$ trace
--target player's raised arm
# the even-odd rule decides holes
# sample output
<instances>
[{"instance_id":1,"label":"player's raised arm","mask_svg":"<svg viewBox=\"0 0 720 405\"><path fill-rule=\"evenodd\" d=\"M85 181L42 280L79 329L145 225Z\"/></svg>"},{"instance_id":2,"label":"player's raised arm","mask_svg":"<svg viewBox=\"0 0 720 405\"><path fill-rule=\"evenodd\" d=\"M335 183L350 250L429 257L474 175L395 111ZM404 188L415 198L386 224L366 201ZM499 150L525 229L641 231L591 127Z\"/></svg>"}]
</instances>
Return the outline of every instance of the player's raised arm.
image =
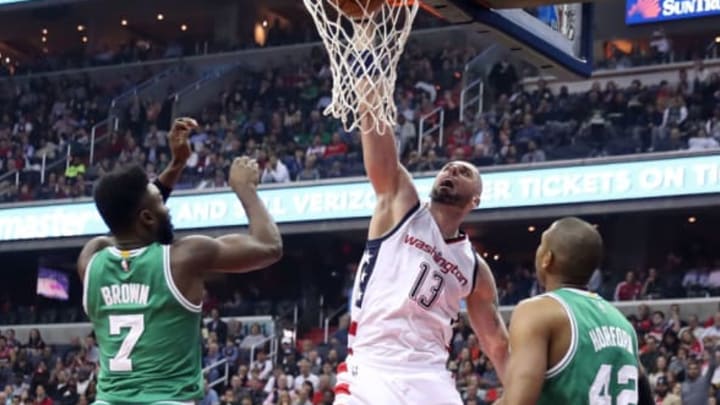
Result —
<instances>
[{"instance_id":1,"label":"player's raised arm","mask_svg":"<svg viewBox=\"0 0 720 405\"><path fill-rule=\"evenodd\" d=\"M514 310L510 324L510 340L511 352L503 382L504 392L503 398L495 404L505 405L535 405L539 399L548 366L548 356L554 313L553 309L547 307L558 304L547 298L537 298L521 302Z\"/></svg>"},{"instance_id":2,"label":"player's raised arm","mask_svg":"<svg viewBox=\"0 0 720 405\"><path fill-rule=\"evenodd\" d=\"M222 272L245 272L264 268L278 261L282 255L282 240L278 227L257 194L257 186L259 175L257 163L245 157L235 159L230 170L229 183L242 204L249 221L249 234L232 234L213 239L205 236L190 236L173 243L172 258L173 264L179 264L182 268L197 272L213 271Z\"/></svg>"},{"instance_id":3,"label":"player's raised arm","mask_svg":"<svg viewBox=\"0 0 720 405\"><path fill-rule=\"evenodd\" d=\"M379 128L373 115L375 111L375 106L382 102L381 97L373 91L369 91L367 97L359 100L359 109L361 116L361 137L364 166L373 188L378 198L377 207L370 226L370 237L374 238L382 235L396 225L419 200L418 196L410 175L404 167L399 162L394 129L380 123ZM362 80L359 85L363 85Z\"/></svg>"},{"instance_id":4,"label":"player's raised arm","mask_svg":"<svg viewBox=\"0 0 720 405\"><path fill-rule=\"evenodd\" d=\"M199 126L194 119L186 117L176 118L168 135L168 143L171 153L171 159L168 165L154 182L162 194L164 201L167 201L171 191L179 180L191 154L191 148L188 140L190 132Z\"/></svg>"},{"instance_id":5,"label":"player's raised arm","mask_svg":"<svg viewBox=\"0 0 720 405\"><path fill-rule=\"evenodd\" d=\"M498 298L495 280L488 266L482 258L477 257L478 264L476 285L473 291L466 299L468 315L471 325L477 336L482 349L487 355L497 371L497 374L503 385L508 354L508 333L498 309Z\"/></svg>"},{"instance_id":6,"label":"player's raised arm","mask_svg":"<svg viewBox=\"0 0 720 405\"><path fill-rule=\"evenodd\" d=\"M368 91L368 97L359 100L359 109L361 117L361 135L364 165L368 176L377 194L394 194L397 190L399 181L403 170L398 159L395 137L393 129L383 124L377 125L374 116L377 104L383 102L374 91ZM364 81L360 81L359 86L365 85Z\"/></svg>"}]
</instances>

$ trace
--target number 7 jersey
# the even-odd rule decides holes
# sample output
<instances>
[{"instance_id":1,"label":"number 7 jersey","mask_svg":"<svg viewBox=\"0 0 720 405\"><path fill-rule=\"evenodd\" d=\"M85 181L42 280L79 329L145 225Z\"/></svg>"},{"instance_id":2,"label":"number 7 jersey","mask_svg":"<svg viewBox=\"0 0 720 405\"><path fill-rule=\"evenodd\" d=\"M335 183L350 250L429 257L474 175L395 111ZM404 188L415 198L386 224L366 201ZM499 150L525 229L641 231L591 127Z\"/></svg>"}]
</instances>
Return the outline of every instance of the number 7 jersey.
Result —
<instances>
[{"instance_id":1,"label":"number 7 jersey","mask_svg":"<svg viewBox=\"0 0 720 405\"><path fill-rule=\"evenodd\" d=\"M427 205L417 204L395 228L382 238L368 241L356 277L351 304L351 326L349 332L349 348L355 358L366 363L408 368L436 368L445 369L452 332L451 324L458 316L461 301L470 294L475 284L477 257L466 235L453 240L445 241Z\"/></svg>"},{"instance_id":2,"label":"number 7 jersey","mask_svg":"<svg viewBox=\"0 0 720 405\"><path fill-rule=\"evenodd\" d=\"M170 267L170 246L152 244L144 248L122 253L112 246L100 251L91 259L85 273L83 305L92 323L100 351L100 372L98 376L97 400L109 403L122 403L145 404L162 401L186 401L203 398L204 386L201 368L201 307L190 302L179 292L173 280Z\"/></svg>"}]
</instances>

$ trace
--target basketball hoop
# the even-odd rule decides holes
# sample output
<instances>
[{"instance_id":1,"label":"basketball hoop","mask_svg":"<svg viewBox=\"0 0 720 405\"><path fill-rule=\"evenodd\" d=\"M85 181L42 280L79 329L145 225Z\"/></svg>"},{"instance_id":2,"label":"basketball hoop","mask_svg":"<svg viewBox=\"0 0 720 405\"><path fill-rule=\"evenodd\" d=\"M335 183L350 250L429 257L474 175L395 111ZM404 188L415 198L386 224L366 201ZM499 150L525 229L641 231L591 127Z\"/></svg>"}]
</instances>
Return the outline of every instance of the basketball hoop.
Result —
<instances>
[{"instance_id":1,"label":"basketball hoop","mask_svg":"<svg viewBox=\"0 0 720 405\"><path fill-rule=\"evenodd\" d=\"M397 114L394 97L397 74L396 69L420 5L418 0L398 0L385 3L372 13L364 8L364 18L356 20L348 17L339 9L337 0L303 0L306 7L312 16L319 34L327 50L333 79L331 104L325 109L324 114L329 115L341 121L345 130L349 132L360 128L362 117L369 117L377 133L384 133L386 128L394 128ZM360 112L360 104L366 100L373 100L372 105ZM355 0L362 8L362 1Z\"/></svg>"}]
</instances>

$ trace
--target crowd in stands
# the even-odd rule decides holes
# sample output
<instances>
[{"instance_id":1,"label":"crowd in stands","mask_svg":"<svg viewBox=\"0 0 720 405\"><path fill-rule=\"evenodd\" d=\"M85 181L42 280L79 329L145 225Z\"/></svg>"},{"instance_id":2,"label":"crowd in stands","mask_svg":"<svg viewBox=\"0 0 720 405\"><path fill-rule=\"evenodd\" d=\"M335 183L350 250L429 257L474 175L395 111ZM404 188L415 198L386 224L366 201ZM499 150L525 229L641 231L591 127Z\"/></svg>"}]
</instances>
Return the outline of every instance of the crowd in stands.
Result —
<instances>
[{"instance_id":1,"label":"crowd in stands","mask_svg":"<svg viewBox=\"0 0 720 405\"><path fill-rule=\"evenodd\" d=\"M332 405L337 367L347 354L347 315L340 319L338 328L330 334L328 344L305 339L295 342L288 335L280 338L278 353L270 352L267 341L269 325L256 323L244 324L234 319L225 322L215 308L203 328L203 365L206 369L205 397L198 404L207 405ZM628 318L636 329L640 344L640 360L648 374L657 404L674 405L717 404L720 397L720 347L720 312L709 319L700 319L695 314L682 319L679 305L673 305L668 312L657 311L642 303ZM66 405L87 404L94 400L99 354L94 337L74 338L65 345L46 345L39 331L33 331L27 341L17 341L14 329L4 329L0 339L0 398L0 404ZM454 376L465 405L491 404L503 392L497 374L480 347L478 340L468 325L462 316L455 326L447 367ZM229 374L226 380L223 361L228 360Z\"/></svg>"},{"instance_id":2,"label":"crowd in stands","mask_svg":"<svg viewBox=\"0 0 720 405\"><path fill-rule=\"evenodd\" d=\"M75 198L87 195L90 185L84 178L85 172L80 156L87 156L90 145L90 131L95 124L107 118L107 111L112 99L151 75L152 71L148 70L132 76L124 76L112 81L98 83L86 75L56 78L42 78L25 81L5 81L0 84L0 177L18 170L22 174L20 184L16 187L14 178L3 177L0 183L0 201L29 201L37 199ZM41 183L40 176L43 158L48 165L65 157L69 146L76 154L68 168L61 164L56 171L48 171L46 180Z\"/></svg>"},{"instance_id":3,"label":"crowd in stands","mask_svg":"<svg viewBox=\"0 0 720 405\"><path fill-rule=\"evenodd\" d=\"M700 60L692 69L679 71L677 84L635 82L626 89L609 82L603 87L596 83L588 93L570 94L564 86L555 91L542 80L533 89L522 87L512 65L499 61L488 77L492 101L488 110L459 123L459 94L462 68L477 53L473 48L449 47L429 54L410 43L399 68L396 98L399 114L395 131L403 163L413 172L438 170L448 159L466 159L479 166L638 153L656 151L717 149L720 138L720 75L706 68ZM244 153L257 159L261 167L263 184L363 175L358 133L346 133L338 122L321 114L330 101L331 78L324 53L318 49L308 63L259 73L247 72L196 115L202 126L191 138L194 151L182 181L183 188L223 188L231 158ZM158 110L152 100L136 100L126 113L135 119L96 148L92 165L82 153L72 157L70 166L48 174L42 184L35 178L5 192L2 201L27 201L37 199L87 196L93 179L118 166L134 162L144 165L151 176L162 170L169 157L165 142L165 124L157 122ZM4 137L8 159L3 171L18 167L32 168L43 148L60 146L69 141L87 143L87 124L97 120L103 105L98 102L79 102L63 90L58 102L47 98L47 88L37 83L25 98L36 102L48 116L19 113L15 103L6 108L5 126L0 126L0 138ZM445 143L440 145L436 136L420 136L418 121L438 106L446 110ZM59 119L57 115L62 107L73 110ZM87 97L83 91L76 98Z\"/></svg>"}]
</instances>

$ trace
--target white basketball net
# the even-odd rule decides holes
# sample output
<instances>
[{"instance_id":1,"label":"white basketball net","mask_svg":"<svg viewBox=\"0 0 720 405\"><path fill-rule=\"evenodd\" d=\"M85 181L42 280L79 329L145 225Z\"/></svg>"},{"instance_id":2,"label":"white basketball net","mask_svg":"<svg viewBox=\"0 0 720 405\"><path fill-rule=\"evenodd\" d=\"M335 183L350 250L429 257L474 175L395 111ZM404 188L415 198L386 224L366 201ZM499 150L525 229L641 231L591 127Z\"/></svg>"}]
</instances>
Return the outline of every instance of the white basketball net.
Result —
<instances>
[{"instance_id":1,"label":"white basketball net","mask_svg":"<svg viewBox=\"0 0 720 405\"><path fill-rule=\"evenodd\" d=\"M303 0L306 7L314 19L318 32L328 52L333 80L331 104L325 109L324 114L329 115L341 121L345 130L349 132L360 128L361 121L367 119L379 134L394 128L397 114L394 98L394 94L397 75L396 69L419 7L419 0L398 0L392 4L386 3L373 13L364 10L365 18L360 21L355 21L343 14L333 0ZM360 104L372 99L372 103L368 104L361 111ZM358 0L359 5L363 2Z\"/></svg>"}]
</instances>

